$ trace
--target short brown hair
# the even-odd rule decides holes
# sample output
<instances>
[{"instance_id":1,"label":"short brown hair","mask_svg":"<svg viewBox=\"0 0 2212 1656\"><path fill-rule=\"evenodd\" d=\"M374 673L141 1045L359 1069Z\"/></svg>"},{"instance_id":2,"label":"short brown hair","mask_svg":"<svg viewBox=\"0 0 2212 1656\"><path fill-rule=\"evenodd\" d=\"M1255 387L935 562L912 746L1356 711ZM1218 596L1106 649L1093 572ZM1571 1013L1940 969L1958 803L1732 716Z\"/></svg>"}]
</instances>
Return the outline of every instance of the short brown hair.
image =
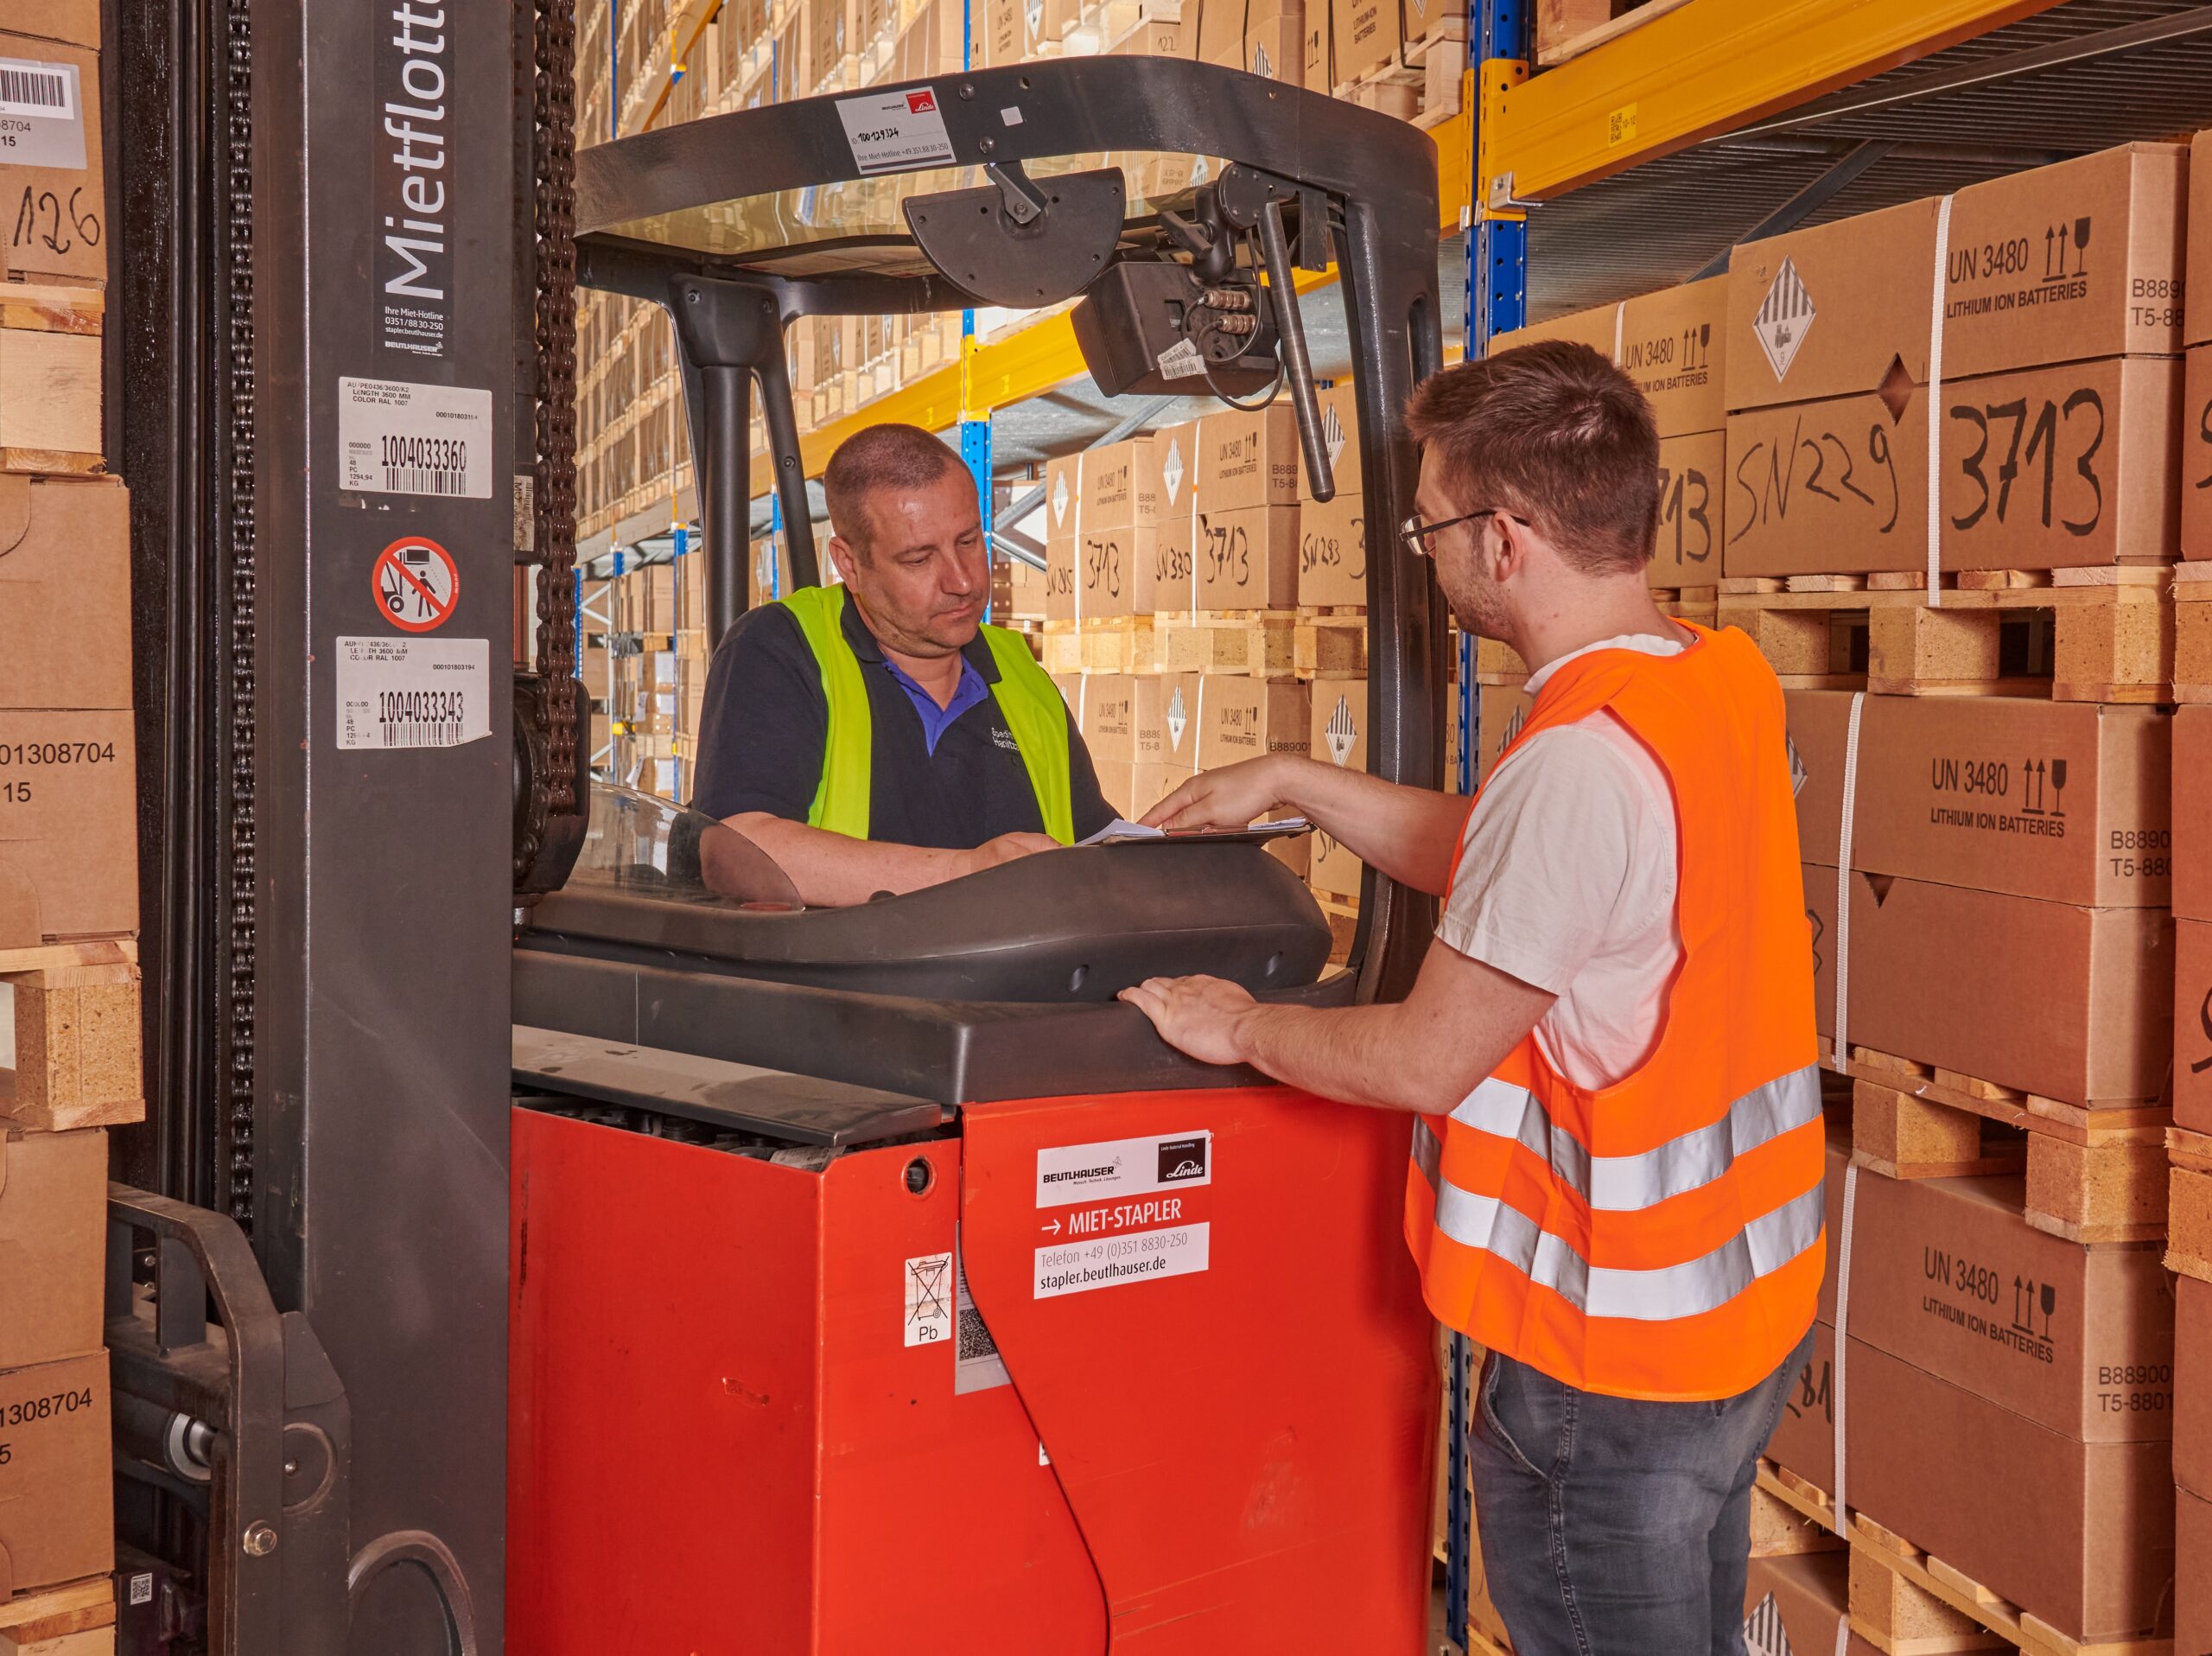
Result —
<instances>
[{"instance_id":1,"label":"short brown hair","mask_svg":"<svg viewBox=\"0 0 2212 1656\"><path fill-rule=\"evenodd\" d=\"M885 487L910 488L929 486L963 464L958 457L944 442L916 425L887 422L865 429L845 440L834 452L823 476L825 502L834 531L866 553L864 500L871 492Z\"/></svg>"},{"instance_id":2,"label":"short brown hair","mask_svg":"<svg viewBox=\"0 0 2212 1656\"><path fill-rule=\"evenodd\" d=\"M1445 369L1422 383L1408 404L1407 419L1414 440L1440 452L1447 481L1462 511L1497 506L1535 524L1556 543L1567 561L1592 575L1641 570L1653 554L1659 513L1658 442L1652 409L1632 379L1585 344L1553 339L1518 347Z\"/></svg>"}]
</instances>

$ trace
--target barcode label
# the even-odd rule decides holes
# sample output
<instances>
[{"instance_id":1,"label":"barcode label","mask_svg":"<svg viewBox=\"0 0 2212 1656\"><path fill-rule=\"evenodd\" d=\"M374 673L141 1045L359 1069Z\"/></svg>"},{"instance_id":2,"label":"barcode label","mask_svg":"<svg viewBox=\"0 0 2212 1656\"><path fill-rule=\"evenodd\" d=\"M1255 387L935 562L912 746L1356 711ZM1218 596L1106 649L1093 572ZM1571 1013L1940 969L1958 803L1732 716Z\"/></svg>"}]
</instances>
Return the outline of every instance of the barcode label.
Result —
<instances>
[{"instance_id":1,"label":"barcode label","mask_svg":"<svg viewBox=\"0 0 2212 1656\"><path fill-rule=\"evenodd\" d=\"M398 751L456 748L490 736L490 642L484 639L340 636L336 640L336 744L340 750Z\"/></svg>"},{"instance_id":2,"label":"barcode label","mask_svg":"<svg viewBox=\"0 0 2212 1656\"><path fill-rule=\"evenodd\" d=\"M463 496L467 492L467 475L462 468L385 466L384 492L443 496Z\"/></svg>"},{"instance_id":3,"label":"barcode label","mask_svg":"<svg viewBox=\"0 0 2212 1656\"><path fill-rule=\"evenodd\" d=\"M10 61L0 61L0 114L67 119L74 116L72 78L66 67Z\"/></svg>"},{"instance_id":4,"label":"barcode label","mask_svg":"<svg viewBox=\"0 0 2212 1656\"><path fill-rule=\"evenodd\" d=\"M345 377L339 380L340 487L353 491L445 499L493 498L493 399L488 390Z\"/></svg>"}]
</instances>

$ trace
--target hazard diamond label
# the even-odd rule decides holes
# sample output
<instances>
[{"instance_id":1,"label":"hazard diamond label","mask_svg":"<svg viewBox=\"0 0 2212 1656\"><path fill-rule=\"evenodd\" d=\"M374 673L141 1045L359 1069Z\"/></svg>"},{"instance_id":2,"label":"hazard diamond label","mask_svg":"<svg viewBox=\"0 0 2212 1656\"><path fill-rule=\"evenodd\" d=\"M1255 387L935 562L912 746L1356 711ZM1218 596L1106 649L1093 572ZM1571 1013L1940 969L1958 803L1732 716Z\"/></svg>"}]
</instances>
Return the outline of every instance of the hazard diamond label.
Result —
<instances>
[{"instance_id":1,"label":"hazard diamond label","mask_svg":"<svg viewBox=\"0 0 2212 1656\"><path fill-rule=\"evenodd\" d=\"M1166 726L1170 737L1171 749L1179 752L1180 742L1187 723L1187 712L1181 688L1179 685L1173 690L1166 714Z\"/></svg>"},{"instance_id":2,"label":"hazard diamond label","mask_svg":"<svg viewBox=\"0 0 2212 1656\"><path fill-rule=\"evenodd\" d=\"M1065 520L1071 497L1065 474L1058 476L1051 500L1054 525L1056 528Z\"/></svg>"},{"instance_id":3,"label":"hazard diamond label","mask_svg":"<svg viewBox=\"0 0 2212 1656\"><path fill-rule=\"evenodd\" d=\"M1171 436L1162 464L1161 476L1170 505L1176 503L1185 473L1179 440Z\"/></svg>"},{"instance_id":4,"label":"hazard diamond label","mask_svg":"<svg viewBox=\"0 0 2212 1656\"><path fill-rule=\"evenodd\" d=\"M1785 378L1817 314L1812 299L1791 258L1785 258L1755 317L1753 330L1778 379Z\"/></svg>"},{"instance_id":5,"label":"hazard diamond label","mask_svg":"<svg viewBox=\"0 0 2212 1656\"><path fill-rule=\"evenodd\" d=\"M1793 1646L1788 1637L1775 1595L1770 1592L1745 1619L1745 1643L1751 1656L1795 1656Z\"/></svg>"},{"instance_id":6,"label":"hazard diamond label","mask_svg":"<svg viewBox=\"0 0 2212 1656\"><path fill-rule=\"evenodd\" d=\"M1322 429L1326 449L1332 468L1337 465L1346 443L1346 435L1338 409L1332 405L1324 414Z\"/></svg>"},{"instance_id":7,"label":"hazard diamond label","mask_svg":"<svg viewBox=\"0 0 2212 1656\"><path fill-rule=\"evenodd\" d=\"M1346 697L1340 695L1325 728L1325 742L1332 761L1340 767L1346 764L1357 739L1357 725Z\"/></svg>"}]
</instances>

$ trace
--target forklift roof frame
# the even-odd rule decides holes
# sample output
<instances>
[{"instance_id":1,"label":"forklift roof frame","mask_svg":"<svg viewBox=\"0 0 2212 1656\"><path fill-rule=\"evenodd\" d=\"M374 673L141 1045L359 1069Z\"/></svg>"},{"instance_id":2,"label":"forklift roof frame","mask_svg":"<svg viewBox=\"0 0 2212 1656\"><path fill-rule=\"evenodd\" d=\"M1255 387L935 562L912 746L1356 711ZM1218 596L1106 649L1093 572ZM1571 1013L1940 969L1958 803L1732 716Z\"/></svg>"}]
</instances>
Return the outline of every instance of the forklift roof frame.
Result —
<instances>
[{"instance_id":1,"label":"forklift roof frame","mask_svg":"<svg viewBox=\"0 0 2212 1656\"><path fill-rule=\"evenodd\" d=\"M760 394L774 488L793 535L792 564L800 585L815 581L809 508L785 351L785 329L799 316L931 312L967 309L978 302L930 262L913 240L869 223L859 234L773 239L795 215L777 212L747 239L731 233L745 216L729 205L874 180L896 201L896 179L1021 165L1073 156L1153 152L1221 157L1230 171L1326 199L1326 226L1300 223L1297 263L1319 269L1332 252L1344 291L1356 379L1365 522L1395 525L1413 509L1419 461L1402 415L1414 385L1442 366L1435 145L1403 121L1236 70L1173 59L1107 56L1047 61L802 99L664 127L582 150L575 162L578 283L665 305L674 320L702 504L710 639L718 639L747 606L752 396ZM1427 565L1388 533L1368 536L1370 768L1389 780L1433 787L1441 783L1445 615ZM1429 901L1367 871L1353 959L1362 999L1403 993L1427 946ZM863 169L850 134L861 105L906 94L943 122L944 139L918 167ZM1151 255L1155 213L1128 220L1110 260Z\"/></svg>"}]
</instances>

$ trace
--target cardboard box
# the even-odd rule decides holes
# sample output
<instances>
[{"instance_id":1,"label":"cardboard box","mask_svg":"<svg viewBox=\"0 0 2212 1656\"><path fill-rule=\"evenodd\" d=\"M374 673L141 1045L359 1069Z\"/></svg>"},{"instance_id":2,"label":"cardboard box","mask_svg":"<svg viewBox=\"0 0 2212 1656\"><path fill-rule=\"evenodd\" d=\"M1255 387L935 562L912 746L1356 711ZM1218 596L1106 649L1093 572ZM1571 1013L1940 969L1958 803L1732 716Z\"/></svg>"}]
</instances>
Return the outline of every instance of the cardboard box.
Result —
<instances>
[{"instance_id":1,"label":"cardboard box","mask_svg":"<svg viewBox=\"0 0 2212 1656\"><path fill-rule=\"evenodd\" d=\"M2173 1504L2169 1444L2163 1440L2084 1443L2018 1415L1881 1350L1852 1334L1848 1372L1849 1494L1857 1510L2075 1639L2097 1640L2145 1633L2155 1625L2173 1576Z\"/></svg>"},{"instance_id":2,"label":"cardboard box","mask_svg":"<svg viewBox=\"0 0 2212 1656\"><path fill-rule=\"evenodd\" d=\"M0 1461L0 1597L110 1571L114 1551L108 1361L105 1350L86 1355L0 1373L0 1442L9 1451Z\"/></svg>"},{"instance_id":3,"label":"cardboard box","mask_svg":"<svg viewBox=\"0 0 2212 1656\"><path fill-rule=\"evenodd\" d=\"M1660 439L1660 524L1647 579L1656 588L1713 587L1720 581L1726 543L1726 436L1719 430Z\"/></svg>"},{"instance_id":4,"label":"cardboard box","mask_svg":"<svg viewBox=\"0 0 2212 1656\"><path fill-rule=\"evenodd\" d=\"M1126 766L1135 762L1135 699L1136 680L1128 674L1088 674L1077 694L1078 726L1094 761L1102 767L1116 763Z\"/></svg>"},{"instance_id":5,"label":"cardboard box","mask_svg":"<svg viewBox=\"0 0 2212 1656\"><path fill-rule=\"evenodd\" d=\"M52 40L97 49L101 42L99 0L0 0L0 33Z\"/></svg>"},{"instance_id":6,"label":"cardboard box","mask_svg":"<svg viewBox=\"0 0 2212 1656\"><path fill-rule=\"evenodd\" d=\"M1193 773L1186 767L1161 763L1140 761L1132 767L1131 796L1128 814L1134 819L1139 819L1192 777Z\"/></svg>"},{"instance_id":7,"label":"cardboard box","mask_svg":"<svg viewBox=\"0 0 2212 1656\"><path fill-rule=\"evenodd\" d=\"M0 448L34 451L31 463L9 462L22 470L56 469L44 455L74 456L79 462L102 455L102 341L105 296L93 289L10 284L0 287ZM10 169L0 165L0 187L4 187ZM0 131L12 118L0 117Z\"/></svg>"},{"instance_id":8,"label":"cardboard box","mask_svg":"<svg viewBox=\"0 0 2212 1656\"><path fill-rule=\"evenodd\" d=\"M1977 184L1954 196L1943 290L1944 381L2082 359L2177 353L2183 347L2182 311L2172 293L2181 280L2187 153L2176 144L2133 144ZM1911 385L1927 384L1938 203L1932 198L1738 246L1732 256L1724 367L1727 408L1736 411L1875 391L1898 365Z\"/></svg>"},{"instance_id":9,"label":"cardboard box","mask_svg":"<svg viewBox=\"0 0 2212 1656\"><path fill-rule=\"evenodd\" d=\"M1661 519L1649 576L1652 586L1669 589L1716 585L1721 576L1729 478L1721 361L1726 321L1725 278L1713 278L1572 314L1497 337L1492 350L1559 338L1586 344L1620 365L1637 382L1650 403L1661 439Z\"/></svg>"},{"instance_id":10,"label":"cardboard box","mask_svg":"<svg viewBox=\"0 0 2212 1656\"><path fill-rule=\"evenodd\" d=\"M1252 0L1242 41L1240 65L1249 73L1296 86L1305 85L1305 17L1302 5L1281 3L1279 0Z\"/></svg>"},{"instance_id":11,"label":"cardboard box","mask_svg":"<svg viewBox=\"0 0 2212 1656\"><path fill-rule=\"evenodd\" d=\"M2171 1060L2172 922L2164 910L2087 908L1856 872L1851 876L1850 1041L2063 1103L2124 1107L2158 1098ZM1814 937L1817 1018L1821 1034L1833 1036L1837 874L1808 863L1804 870L1807 910Z\"/></svg>"},{"instance_id":12,"label":"cardboard box","mask_svg":"<svg viewBox=\"0 0 2212 1656\"><path fill-rule=\"evenodd\" d=\"M11 278L35 283L58 281L102 287L106 279L105 193L99 54L89 46L37 36L83 28L83 0L70 0L53 13L34 0L31 10L56 19L27 35L0 32L0 56L24 65L56 103L52 116L9 118L10 144L4 155L22 159L0 160L0 201L7 204L6 220L14 227L0 263Z\"/></svg>"},{"instance_id":13,"label":"cardboard box","mask_svg":"<svg viewBox=\"0 0 2212 1656\"><path fill-rule=\"evenodd\" d=\"M2165 1439L2174 1433L2176 1338L2173 1295L2158 1244L2082 1245L2030 1227L2022 1215L2022 1177L1895 1180L1862 1173L1856 1184L1848 1334L2024 1419L2082 1443L2117 1443Z\"/></svg>"},{"instance_id":14,"label":"cardboard box","mask_svg":"<svg viewBox=\"0 0 2212 1656\"><path fill-rule=\"evenodd\" d=\"M1157 545L1161 531L1155 525L1093 528L1086 518L1078 541L1079 558L1077 566L1077 589L1071 609L1077 620L1109 619L1153 614L1154 608L1154 587L1158 562Z\"/></svg>"},{"instance_id":15,"label":"cardboard box","mask_svg":"<svg viewBox=\"0 0 2212 1656\"><path fill-rule=\"evenodd\" d=\"M105 480L41 479L0 473L0 708L128 709L132 704L129 497L121 483Z\"/></svg>"},{"instance_id":16,"label":"cardboard box","mask_svg":"<svg viewBox=\"0 0 2212 1656\"><path fill-rule=\"evenodd\" d=\"M1357 80L1396 60L1402 44L1402 18L1400 0L1334 0L1332 5L1335 75L1339 85Z\"/></svg>"},{"instance_id":17,"label":"cardboard box","mask_svg":"<svg viewBox=\"0 0 2212 1656\"><path fill-rule=\"evenodd\" d=\"M1840 1550L1751 1560L1744 1608L1745 1642L1749 1650L1776 1656L1785 1650L1808 1656L1829 1656L1839 1650L1839 1639L1848 1612L1848 1555ZM1872 1655L1877 1647L1852 1634L1840 1647L1849 1656Z\"/></svg>"},{"instance_id":18,"label":"cardboard box","mask_svg":"<svg viewBox=\"0 0 2212 1656\"><path fill-rule=\"evenodd\" d=\"M1862 701L1852 859L1859 870L2094 907L2164 908L2171 899L2171 716L2153 709L2010 698L1872 697ZM1806 780L1796 798L1802 857L1833 866L1839 844L1851 694L1796 691L1786 694L1789 735Z\"/></svg>"},{"instance_id":19,"label":"cardboard box","mask_svg":"<svg viewBox=\"0 0 2212 1656\"><path fill-rule=\"evenodd\" d=\"M1724 392L1723 348L1727 326L1728 278L1714 277L1660 290L1611 304L1576 312L1497 336L1491 351L1559 338L1588 345L1622 367L1645 393L1662 437L1713 432L1724 430L1728 406Z\"/></svg>"},{"instance_id":20,"label":"cardboard box","mask_svg":"<svg viewBox=\"0 0 2212 1656\"><path fill-rule=\"evenodd\" d=\"M1082 528L1086 532L1126 527L1147 519L1136 511L1135 477L1138 450L1149 447L1149 439L1135 439L1087 449L1080 460Z\"/></svg>"},{"instance_id":21,"label":"cardboard box","mask_svg":"<svg viewBox=\"0 0 2212 1656\"><path fill-rule=\"evenodd\" d=\"M2199 132L2190 143L2186 243L2186 274L2202 277L2212 271L2212 132ZM2186 283L2184 338L2190 347L2212 341L2212 290Z\"/></svg>"},{"instance_id":22,"label":"cardboard box","mask_svg":"<svg viewBox=\"0 0 2212 1656\"><path fill-rule=\"evenodd\" d=\"M1207 415L1198 423L1199 509L1212 514L1265 506L1294 506L1299 500L1301 462L1294 413L1287 403L1280 402L1262 411L1226 411Z\"/></svg>"},{"instance_id":23,"label":"cardboard box","mask_svg":"<svg viewBox=\"0 0 2212 1656\"><path fill-rule=\"evenodd\" d=\"M1948 414L1943 436L1941 568L1947 570L2050 569L2171 560L2179 530L2179 482L2174 434L2179 416L2180 366L2175 359L2107 358L1970 379L1947 379L1942 393ZM1799 404L1764 405L1729 417L1725 571L1731 576L1924 570L1927 542L1926 392L1898 387L1901 413L1872 391ZM2018 472L2009 485L2003 475L2018 441Z\"/></svg>"},{"instance_id":24,"label":"cardboard box","mask_svg":"<svg viewBox=\"0 0 2212 1656\"><path fill-rule=\"evenodd\" d=\"M1333 19L1333 0L1329 3L1316 2L1306 12L1304 80L1305 87L1326 93L1332 92L1337 82Z\"/></svg>"},{"instance_id":25,"label":"cardboard box","mask_svg":"<svg viewBox=\"0 0 2212 1656\"><path fill-rule=\"evenodd\" d=\"M1295 598L1300 607L1363 607L1368 600L1364 494L1356 487L1347 487L1340 477L1335 499L1327 503L1303 502L1300 507L1299 553Z\"/></svg>"},{"instance_id":26,"label":"cardboard box","mask_svg":"<svg viewBox=\"0 0 2212 1656\"><path fill-rule=\"evenodd\" d=\"M1239 67L1247 19L1254 9L1252 0L1204 0L1197 14L1196 54L1199 61ZM1191 13L1185 12L1186 23Z\"/></svg>"},{"instance_id":27,"label":"cardboard box","mask_svg":"<svg viewBox=\"0 0 2212 1656\"><path fill-rule=\"evenodd\" d=\"M1308 751L1315 758L1351 769L1367 769L1368 684L1363 680L1320 682L1312 697ZM1359 896L1363 866L1360 860L1332 836L1318 831L1311 837L1308 881L1317 889L1348 901Z\"/></svg>"},{"instance_id":28,"label":"cardboard box","mask_svg":"<svg viewBox=\"0 0 2212 1656\"><path fill-rule=\"evenodd\" d=\"M1138 767L1132 760L1096 760L1095 767L1103 798L1118 816L1133 820L1142 813L1135 803L1137 794L1135 774Z\"/></svg>"},{"instance_id":29,"label":"cardboard box","mask_svg":"<svg viewBox=\"0 0 2212 1656\"><path fill-rule=\"evenodd\" d=\"M2174 863L2171 882L2171 905L2177 917L2212 921L2212 706L2194 705L2178 708L2172 717L2171 800Z\"/></svg>"},{"instance_id":30,"label":"cardboard box","mask_svg":"<svg viewBox=\"0 0 2212 1656\"><path fill-rule=\"evenodd\" d=\"M1138 763L1163 767L1187 776L1192 773L1204 736L1203 676L1193 672L1141 676L1135 678L1133 714L1135 756Z\"/></svg>"},{"instance_id":31,"label":"cardboard box","mask_svg":"<svg viewBox=\"0 0 2212 1656\"><path fill-rule=\"evenodd\" d=\"M1325 443L1330 458L1338 500L1360 494L1363 487L1363 455L1360 443L1357 392L1353 381L1348 379L1317 392L1317 403Z\"/></svg>"},{"instance_id":32,"label":"cardboard box","mask_svg":"<svg viewBox=\"0 0 2212 1656\"><path fill-rule=\"evenodd\" d=\"M1303 754L1308 750L1309 728L1313 699L1311 685L1299 682L1260 679L1240 675L1211 674L1204 676L1199 704L1202 714L1196 765L1201 772L1274 753Z\"/></svg>"},{"instance_id":33,"label":"cardboard box","mask_svg":"<svg viewBox=\"0 0 2212 1656\"><path fill-rule=\"evenodd\" d=\"M1295 505L1224 510L1209 505L1198 513L1195 561L1199 609L1290 609L1297 604L1300 510Z\"/></svg>"},{"instance_id":34,"label":"cardboard box","mask_svg":"<svg viewBox=\"0 0 2212 1656\"><path fill-rule=\"evenodd\" d=\"M60 1133L7 1131L0 1123L0 1367L15 1368L99 1351L103 1342L103 1277L105 1245L107 1164L106 1134L96 1129Z\"/></svg>"},{"instance_id":35,"label":"cardboard box","mask_svg":"<svg viewBox=\"0 0 2212 1656\"><path fill-rule=\"evenodd\" d=\"M2175 921L2174 1081L2174 1118L2177 1124L2194 1131L2212 1134L2212 922L2178 919ZM2212 1495L2212 1482L2207 1482L2204 1492Z\"/></svg>"},{"instance_id":36,"label":"cardboard box","mask_svg":"<svg viewBox=\"0 0 2212 1656\"><path fill-rule=\"evenodd\" d=\"M1478 685L1478 742L1475 777L1478 784L1487 779L1508 744L1518 736L1535 700L1521 686Z\"/></svg>"},{"instance_id":37,"label":"cardboard box","mask_svg":"<svg viewBox=\"0 0 2212 1656\"><path fill-rule=\"evenodd\" d=\"M1197 7L1190 7L1188 17L1177 20L1147 19L1109 48L1109 54L1187 58L1195 56L1198 39Z\"/></svg>"},{"instance_id":38,"label":"cardboard box","mask_svg":"<svg viewBox=\"0 0 2212 1656\"><path fill-rule=\"evenodd\" d=\"M2212 1500L2186 1489L2177 1489L2177 1509L2174 1651L2191 1656L2204 1656L2212 1652Z\"/></svg>"},{"instance_id":39,"label":"cardboard box","mask_svg":"<svg viewBox=\"0 0 2212 1656\"><path fill-rule=\"evenodd\" d=\"M2184 560L2212 559L2212 344L2190 346L2184 358L2181 442L2183 448L2179 553ZM2203 279L2212 285L2212 265Z\"/></svg>"},{"instance_id":40,"label":"cardboard box","mask_svg":"<svg viewBox=\"0 0 2212 1656\"><path fill-rule=\"evenodd\" d=\"M30 946L57 939L135 934L137 925L135 755L132 716L123 710L0 710L0 948Z\"/></svg>"}]
</instances>

